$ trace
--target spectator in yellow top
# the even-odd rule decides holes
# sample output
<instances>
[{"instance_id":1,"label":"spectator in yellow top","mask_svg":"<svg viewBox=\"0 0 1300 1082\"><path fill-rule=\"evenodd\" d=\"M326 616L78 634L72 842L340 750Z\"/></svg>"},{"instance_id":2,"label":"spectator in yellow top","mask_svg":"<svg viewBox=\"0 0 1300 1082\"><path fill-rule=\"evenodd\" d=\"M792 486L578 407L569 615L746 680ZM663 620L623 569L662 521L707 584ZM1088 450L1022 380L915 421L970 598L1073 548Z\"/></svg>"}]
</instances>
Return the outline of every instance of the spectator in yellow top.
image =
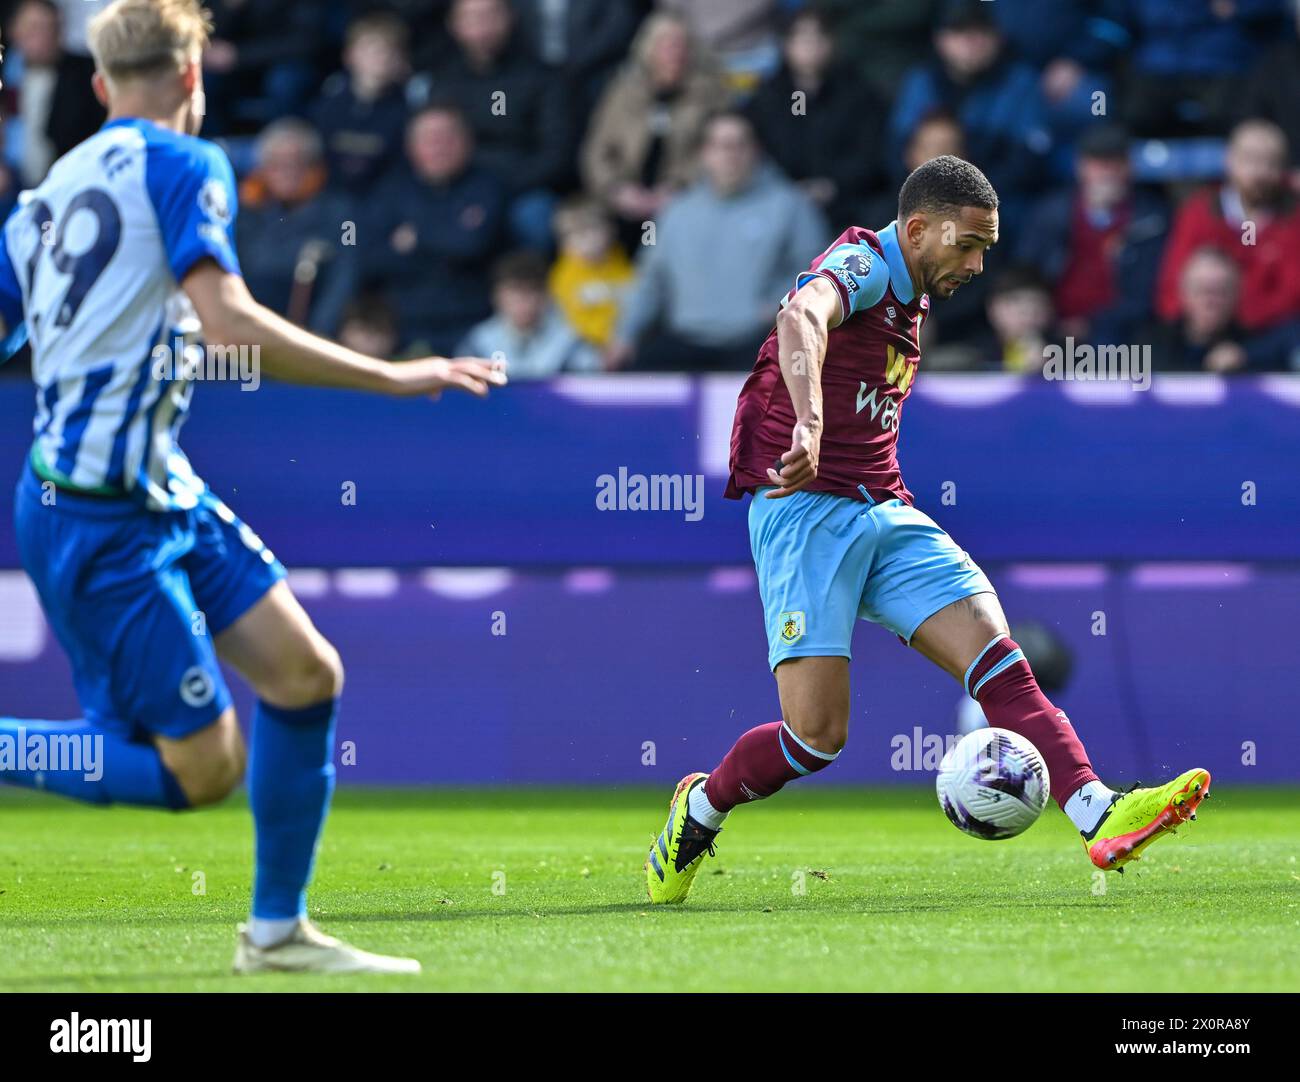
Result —
<instances>
[{"instance_id":1,"label":"spectator in yellow top","mask_svg":"<svg viewBox=\"0 0 1300 1082\"><path fill-rule=\"evenodd\" d=\"M631 262L617 242L612 222L597 200L579 197L563 205L555 216L555 228L561 251L548 274L548 288L558 308L568 323L585 342L604 349L612 340L622 301L635 275Z\"/></svg>"}]
</instances>

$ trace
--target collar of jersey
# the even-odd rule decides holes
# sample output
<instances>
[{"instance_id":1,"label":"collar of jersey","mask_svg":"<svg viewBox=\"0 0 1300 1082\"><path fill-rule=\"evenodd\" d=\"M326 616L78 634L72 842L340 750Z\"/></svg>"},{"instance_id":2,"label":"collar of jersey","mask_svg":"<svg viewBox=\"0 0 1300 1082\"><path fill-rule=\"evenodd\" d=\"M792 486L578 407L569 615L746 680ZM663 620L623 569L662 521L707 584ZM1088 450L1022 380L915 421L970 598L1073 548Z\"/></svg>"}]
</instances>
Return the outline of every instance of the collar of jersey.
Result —
<instances>
[{"instance_id":1,"label":"collar of jersey","mask_svg":"<svg viewBox=\"0 0 1300 1082\"><path fill-rule=\"evenodd\" d=\"M896 297L904 304L909 304L915 299L915 290L898 241L897 232L897 221L893 221L884 229L877 233L890 274L890 285Z\"/></svg>"},{"instance_id":2,"label":"collar of jersey","mask_svg":"<svg viewBox=\"0 0 1300 1082\"><path fill-rule=\"evenodd\" d=\"M101 130L119 127L129 126L138 128L147 124L155 127L157 126L154 122L142 117L119 117L114 119L105 121L101 126Z\"/></svg>"}]
</instances>

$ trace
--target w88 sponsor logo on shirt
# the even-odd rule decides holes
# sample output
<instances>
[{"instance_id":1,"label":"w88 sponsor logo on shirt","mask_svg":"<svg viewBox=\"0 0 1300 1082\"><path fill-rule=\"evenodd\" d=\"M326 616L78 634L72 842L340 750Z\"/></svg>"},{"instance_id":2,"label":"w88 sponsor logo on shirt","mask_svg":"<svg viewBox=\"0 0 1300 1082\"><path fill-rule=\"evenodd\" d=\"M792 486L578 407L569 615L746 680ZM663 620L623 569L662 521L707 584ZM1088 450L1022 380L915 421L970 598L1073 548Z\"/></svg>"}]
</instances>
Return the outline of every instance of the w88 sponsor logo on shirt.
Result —
<instances>
[{"instance_id":1,"label":"w88 sponsor logo on shirt","mask_svg":"<svg viewBox=\"0 0 1300 1082\"><path fill-rule=\"evenodd\" d=\"M890 387L870 387L866 381L861 381L858 389L855 413L860 414L870 407L872 421L879 419L882 430L897 432L903 397L907 394L915 375L916 365L896 350L893 346L889 345L886 352L886 364L885 377L888 383L902 392L902 396L896 397L890 394Z\"/></svg>"}]
</instances>

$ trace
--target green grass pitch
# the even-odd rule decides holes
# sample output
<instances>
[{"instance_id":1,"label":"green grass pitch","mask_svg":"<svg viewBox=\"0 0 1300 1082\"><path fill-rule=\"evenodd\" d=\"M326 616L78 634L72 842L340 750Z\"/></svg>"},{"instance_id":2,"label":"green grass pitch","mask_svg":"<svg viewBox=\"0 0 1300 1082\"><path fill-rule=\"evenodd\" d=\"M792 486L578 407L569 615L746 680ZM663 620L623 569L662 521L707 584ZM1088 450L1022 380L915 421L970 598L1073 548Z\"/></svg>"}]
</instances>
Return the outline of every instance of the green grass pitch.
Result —
<instances>
[{"instance_id":1,"label":"green grass pitch","mask_svg":"<svg viewBox=\"0 0 1300 1082\"><path fill-rule=\"evenodd\" d=\"M941 815L929 789L803 787L734 814L686 907L653 910L644 900L641 864L652 836L662 825L670 786L649 790L341 790L327 826L310 911L323 928L369 949L417 956L426 969L418 978L230 977L234 925L246 914L252 825L243 801L180 816L125 809L98 810L14 790L0 791L0 991L339 990L967 990L1300 990L1300 801L1296 790L1218 787L1196 823L1155 844L1125 875L1096 879L1066 818L1053 809L1021 839L990 844L962 836Z\"/></svg>"}]
</instances>

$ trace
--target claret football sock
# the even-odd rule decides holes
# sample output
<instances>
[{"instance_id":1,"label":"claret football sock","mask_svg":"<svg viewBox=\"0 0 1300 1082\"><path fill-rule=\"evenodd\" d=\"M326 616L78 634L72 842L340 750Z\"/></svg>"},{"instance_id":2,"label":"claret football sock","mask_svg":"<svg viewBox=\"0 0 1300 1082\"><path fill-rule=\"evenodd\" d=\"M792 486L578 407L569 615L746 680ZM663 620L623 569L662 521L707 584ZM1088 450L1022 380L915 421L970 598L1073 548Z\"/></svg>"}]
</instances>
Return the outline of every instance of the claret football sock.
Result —
<instances>
[{"instance_id":1,"label":"claret football sock","mask_svg":"<svg viewBox=\"0 0 1300 1082\"><path fill-rule=\"evenodd\" d=\"M771 796L788 782L823 769L831 764L839 754L816 751L799 738L785 722L779 721L753 728L744 733L709 776L705 785L709 805L720 815L724 815L738 804Z\"/></svg>"},{"instance_id":2,"label":"claret football sock","mask_svg":"<svg viewBox=\"0 0 1300 1082\"><path fill-rule=\"evenodd\" d=\"M306 888L311 876L318 839L324 823L335 781L333 750L337 698L300 709L280 708L259 700L253 714L248 779L248 788L255 829L255 871L252 914L255 921L290 921L306 914Z\"/></svg>"},{"instance_id":3,"label":"claret football sock","mask_svg":"<svg viewBox=\"0 0 1300 1082\"><path fill-rule=\"evenodd\" d=\"M85 720L55 721L0 717L0 782L35 789L102 806L116 803L181 810L189 806L187 798L152 743L132 741Z\"/></svg>"},{"instance_id":4,"label":"claret football sock","mask_svg":"<svg viewBox=\"0 0 1300 1082\"><path fill-rule=\"evenodd\" d=\"M1071 797L1091 783L1100 783L1066 714L1054 706L1041 691L1021 648L1010 637L1002 636L991 641L969 667L965 677L966 690L980 705L990 725L1008 730L1028 739L1042 755L1050 776L1052 797L1065 809Z\"/></svg>"}]
</instances>

